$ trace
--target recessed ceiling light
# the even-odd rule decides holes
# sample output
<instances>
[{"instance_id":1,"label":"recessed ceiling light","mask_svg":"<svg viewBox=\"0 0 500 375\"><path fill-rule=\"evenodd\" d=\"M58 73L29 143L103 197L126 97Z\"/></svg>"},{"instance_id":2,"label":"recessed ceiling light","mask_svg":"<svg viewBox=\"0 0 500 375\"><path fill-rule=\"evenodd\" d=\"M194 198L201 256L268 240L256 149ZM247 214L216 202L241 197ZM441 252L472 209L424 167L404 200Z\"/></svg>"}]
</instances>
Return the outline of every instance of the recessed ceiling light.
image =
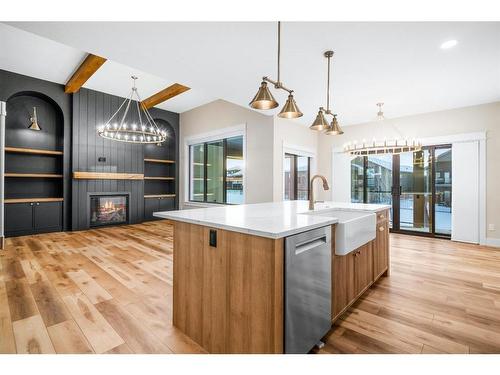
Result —
<instances>
[{"instance_id":1,"label":"recessed ceiling light","mask_svg":"<svg viewBox=\"0 0 500 375\"><path fill-rule=\"evenodd\" d=\"M449 49L457 45L458 43L458 41L456 40L449 40L441 44L440 48L443 49Z\"/></svg>"}]
</instances>

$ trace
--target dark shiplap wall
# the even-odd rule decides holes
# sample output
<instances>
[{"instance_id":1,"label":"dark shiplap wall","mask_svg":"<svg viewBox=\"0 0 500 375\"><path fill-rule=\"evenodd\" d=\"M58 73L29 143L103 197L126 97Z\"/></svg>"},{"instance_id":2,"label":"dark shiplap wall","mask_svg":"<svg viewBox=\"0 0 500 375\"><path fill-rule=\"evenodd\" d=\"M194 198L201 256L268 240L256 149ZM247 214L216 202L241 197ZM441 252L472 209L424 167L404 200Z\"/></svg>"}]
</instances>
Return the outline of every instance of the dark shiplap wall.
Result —
<instances>
[{"instance_id":1,"label":"dark shiplap wall","mask_svg":"<svg viewBox=\"0 0 500 375\"><path fill-rule=\"evenodd\" d=\"M123 99L118 97L87 89L82 89L73 95L73 138L72 171L85 171L127 173L144 173L144 146L113 141L102 138L97 135L97 126L103 123L117 110ZM88 229L88 193L97 192L130 192L130 208L129 217L131 223L137 223L142 221L144 216L144 181L105 180L73 180L72 189L72 230ZM178 114L154 108L150 111L153 117L166 121L171 125L176 134L175 154L178 161L178 146L179 118ZM105 157L107 162L98 162L98 157ZM176 192L178 195L178 187L176 183ZM176 175L178 182L178 167Z\"/></svg>"}]
</instances>

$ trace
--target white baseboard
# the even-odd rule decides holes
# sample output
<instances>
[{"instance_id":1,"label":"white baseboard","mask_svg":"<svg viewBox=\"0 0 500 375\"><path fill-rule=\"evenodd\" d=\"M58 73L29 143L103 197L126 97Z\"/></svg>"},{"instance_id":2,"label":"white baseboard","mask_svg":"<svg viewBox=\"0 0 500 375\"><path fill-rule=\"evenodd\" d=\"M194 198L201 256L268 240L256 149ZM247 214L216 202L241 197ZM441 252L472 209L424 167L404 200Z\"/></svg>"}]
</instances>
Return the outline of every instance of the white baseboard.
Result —
<instances>
[{"instance_id":1,"label":"white baseboard","mask_svg":"<svg viewBox=\"0 0 500 375\"><path fill-rule=\"evenodd\" d=\"M487 236L485 245L487 246L498 247L500 248L500 239L496 238L490 238L488 237Z\"/></svg>"}]
</instances>

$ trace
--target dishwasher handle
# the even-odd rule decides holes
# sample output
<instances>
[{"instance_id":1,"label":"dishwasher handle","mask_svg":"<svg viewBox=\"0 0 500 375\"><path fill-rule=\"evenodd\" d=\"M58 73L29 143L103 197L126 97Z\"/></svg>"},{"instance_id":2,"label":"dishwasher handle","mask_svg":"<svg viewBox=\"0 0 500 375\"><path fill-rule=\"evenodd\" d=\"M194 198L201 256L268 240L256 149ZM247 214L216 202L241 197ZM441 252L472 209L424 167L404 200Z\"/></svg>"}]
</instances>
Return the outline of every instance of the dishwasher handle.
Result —
<instances>
[{"instance_id":1,"label":"dishwasher handle","mask_svg":"<svg viewBox=\"0 0 500 375\"><path fill-rule=\"evenodd\" d=\"M302 243L296 245L295 251L295 255L298 255L305 252L327 243L327 239L325 235L323 236L318 238L312 239Z\"/></svg>"}]
</instances>

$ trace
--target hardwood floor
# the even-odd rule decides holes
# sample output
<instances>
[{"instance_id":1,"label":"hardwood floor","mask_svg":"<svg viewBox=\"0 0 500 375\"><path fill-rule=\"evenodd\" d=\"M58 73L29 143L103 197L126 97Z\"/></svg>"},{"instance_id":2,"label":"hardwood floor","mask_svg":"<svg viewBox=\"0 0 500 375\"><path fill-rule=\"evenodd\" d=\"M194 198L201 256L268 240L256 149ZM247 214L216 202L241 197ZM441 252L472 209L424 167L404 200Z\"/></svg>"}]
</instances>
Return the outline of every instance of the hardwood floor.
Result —
<instances>
[{"instance_id":1,"label":"hardwood floor","mask_svg":"<svg viewBox=\"0 0 500 375\"><path fill-rule=\"evenodd\" d=\"M203 349L172 326L172 227L166 221L77 232L55 233L6 239L6 251L0 251L0 353L204 353Z\"/></svg>"},{"instance_id":2,"label":"hardwood floor","mask_svg":"<svg viewBox=\"0 0 500 375\"><path fill-rule=\"evenodd\" d=\"M326 338L326 345L318 353L500 353L500 249L459 243L446 240L391 234L391 276L382 278L360 298L358 302L338 320Z\"/></svg>"},{"instance_id":3,"label":"hardwood floor","mask_svg":"<svg viewBox=\"0 0 500 375\"><path fill-rule=\"evenodd\" d=\"M7 239L5 251L0 251L0 353L203 353L203 349L172 326L172 226L164 220L135 225L85 231L47 234ZM326 346L317 353L500 353L500 250L442 240L391 234L391 277L381 279L338 321L326 338Z\"/></svg>"}]
</instances>

